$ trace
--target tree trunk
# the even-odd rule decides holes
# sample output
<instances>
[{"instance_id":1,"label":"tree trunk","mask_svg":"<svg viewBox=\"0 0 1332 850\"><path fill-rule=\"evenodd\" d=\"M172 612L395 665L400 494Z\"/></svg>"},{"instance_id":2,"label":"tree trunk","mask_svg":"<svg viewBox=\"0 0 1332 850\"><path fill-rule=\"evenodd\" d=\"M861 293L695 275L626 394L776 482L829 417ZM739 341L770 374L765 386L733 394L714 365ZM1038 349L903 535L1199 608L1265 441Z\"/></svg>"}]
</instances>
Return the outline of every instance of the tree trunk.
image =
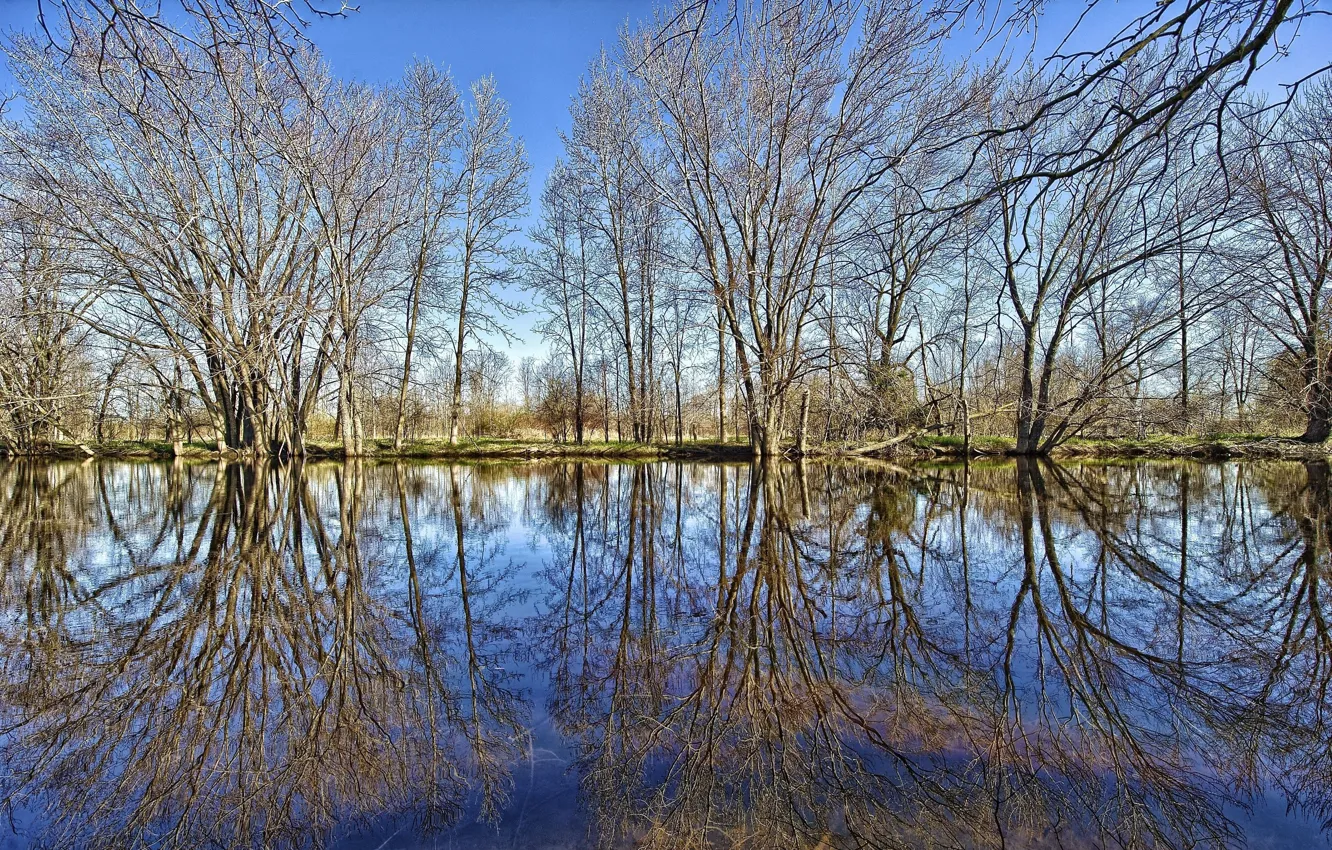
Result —
<instances>
[{"instance_id":1,"label":"tree trunk","mask_svg":"<svg viewBox=\"0 0 1332 850\"><path fill-rule=\"evenodd\" d=\"M463 361L468 303L470 293L471 249L469 244L465 258L461 288L461 293L455 349L454 382L450 415L450 423L448 439L450 445L456 445L460 436L462 413L462 395Z\"/></svg>"},{"instance_id":2,"label":"tree trunk","mask_svg":"<svg viewBox=\"0 0 1332 850\"><path fill-rule=\"evenodd\" d=\"M964 457L970 458L972 434L968 401L964 392L961 398L961 409L963 420L963 437Z\"/></svg>"},{"instance_id":3,"label":"tree trunk","mask_svg":"<svg viewBox=\"0 0 1332 850\"><path fill-rule=\"evenodd\" d=\"M1299 439L1307 443L1323 443L1332 433L1332 390L1325 381L1315 378L1309 386L1306 407L1307 416L1306 429Z\"/></svg>"},{"instance_id":4,"label":"tree trunk","mask_svg":"<svg viewBox=\"0 0 1332 850\"><path fill-rule=\"evenodd\" d=\"M757 455L765 461L779 457L781 452L780 445L780 423L777 417L777 406L771 403L766 405L761 415L757 411L750 414L751 443Z\"/></svg>"},{"instance_id":5,"label":"tree trunk","mask_svg":"<svg viewBox=\"0 0 1332 850\"><path fill-rule=\"evenodd\" d=\"M361 453L361 440L359 420L356 410L356 399L351 371L344 362L344 369L340 377L339 387L340 431L339 435L345 456L352 457Z\"/></svg>"},{"instance_id":6,"label":"tree trunk","mask_svg":"<svg viewBox=\"0 0 1332 850\"><path fill-rule=\"evenodd\" d=\"M1014 453L1018 455L1033 455L1039 452L1040 437L1044 427L1044 416L1037 408L1036 390L1033 375L1036 342L1034 328L1028 327L1026 331L1023 350L1022 374L1019 397L1016 427L1016 442Z\"/></svg>"},{"instance_id":7,"label":"tree trunk","mask_svg":"<svg viewBox=\"0 0 1332 850\"><path fill-rule=\"evenodd\" d=\"M1192 428L1191 412L1188 327L1183 248L1181 243L1179 266L1178 310L1180 346L1180 396L1182 433L1189 434Z\"/></svg>"},{"instance_id":8,"label":"tree trunk","mask_svg":"<svg viewBox=\"0 0 1332 850\"><path fill-rule=\"evenodd\" d=\"M807 387L802 390L796 451L798 455L802 456L806 453L809 412L809 405L810 393Z\"/></svg>"},{"instance_id":9,"label":"tree trunk","mask_svg":"<svg viewBox=\"0 0 1332 850\"><path fill-rule=\"evenodd\" d=\"M727 440L726 411L726 364L724 328L722 311L719 306L718 311L718 416L718 441L724 444Z\"/></svg>"},{"instance_id":10,"label":"tree trunk","mask_svg":"<svg viewBox=\"0 0 1332 850\"><path fill-rule=\"evenodd\" d=\"M404 438L406 404L410 381L412 360L416 335L419 310L420 284L422 274L418 268L409 297L408 319L403 366L398 391L396 416L393 441L394 450L401 449Z\"/></svg>"},{"instance_id":11,"label":"tree trunk","mask_svg":"<svg viewBox=\"0 0 1332 850\"><path fill-rule=\"evenodd\" d=\"M450 410L448 441L450 445L456 445L460 436L462 412L462 382L463 378L462 359L461 327L462 323L460 319L460 340L455 349L455 362L454 377Z\"/></svg>"},{"instance_id":12,"label":"tree trunk","mask_svg":"<svg viewBox=\"0 0 1332 850\"><path fill-rule=\"evenodd\" d=\"M681 445L683 441L683 426L682 403L681 378L679 368L679 358L677 353L677 360L674 374L676 434L676 444Z\"/></svg>"},{"instance_id":13,"label":"tree trunk","mask_svg":"<svg viewBox=\"0 0 1332 850\"><path fill-rule=\"evenodd\" d=\"M603 427L604 443L609 443L610 423L610 400L607 368L603 359L601 368L602 386Z\"/></svg>"}]
</instances>

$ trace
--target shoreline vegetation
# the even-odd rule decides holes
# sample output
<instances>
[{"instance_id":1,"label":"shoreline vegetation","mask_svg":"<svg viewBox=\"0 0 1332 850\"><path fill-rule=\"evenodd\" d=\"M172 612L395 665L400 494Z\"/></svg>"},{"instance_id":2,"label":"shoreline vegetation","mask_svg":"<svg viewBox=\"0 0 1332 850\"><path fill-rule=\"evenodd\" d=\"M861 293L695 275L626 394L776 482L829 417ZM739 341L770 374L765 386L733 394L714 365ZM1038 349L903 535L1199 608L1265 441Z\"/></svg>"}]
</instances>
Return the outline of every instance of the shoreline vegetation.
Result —
<instances>
[{"instance_id":1,"label":"shoreline vegetation","mask_svg":"<svg viewBox=\"0 0 1332 850\"><path fill-rule=\"evenodd\" d=\"M641 443L622 441L583 443L493 438L448 443L445 439L408 441L395 450L392 439L368 440L359 459L374 460L618 460L750 460L759 456L750 443L709 441ZM1316 460L1332 457L1332 445L1305 443L1292 436L1252 434L1222 434L1218 435L1154 435L1142 438L1074 439L1056 448L1047 456L1053 459L1096 459L1187 458L1203 460L1252 459ZM807 447L802 454L791 445L784 459L836 460L884 458L914 460L1017 457L1015 439L1000 437L974 437L968 446L962 437L917 434L879 442L833 443ZM0 448L0 459L142 459L253 460L229 451L218 452L215 442L174 443L161 440L117 440L97 443L55 442L33 451L18 453ZM306 461L346 459L341 443L330 442L307 444Z\"/></svg>"}]
</instances>

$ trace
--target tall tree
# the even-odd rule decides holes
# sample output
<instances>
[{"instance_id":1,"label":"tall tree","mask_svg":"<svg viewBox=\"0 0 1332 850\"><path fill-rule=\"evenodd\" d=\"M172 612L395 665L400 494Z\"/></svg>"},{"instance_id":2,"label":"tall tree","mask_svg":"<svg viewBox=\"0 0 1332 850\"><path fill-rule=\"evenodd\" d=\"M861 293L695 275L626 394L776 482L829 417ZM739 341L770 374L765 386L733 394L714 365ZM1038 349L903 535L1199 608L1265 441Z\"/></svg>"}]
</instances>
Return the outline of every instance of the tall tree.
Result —
<instances>
[{"instance_id":1,"label":"tall tree","mask_svg":"<svg viewBox=\"0 0 1332 850\"><path fill-rule=\"evenodd\" d=\"M1014 181L1044 157L1048 148L1062 148L1073 138L1088 138L1088 125L1099 126L1101 116L1089 112L1061 127L1047 125L1024 135L1002 134L991 137L983 159L995 212L991 235L993 267L1000 278L1015 329L1020 360L1016 423L1016 451L1020 454L1044 453L1075 434L1101 414L1106 396L1123 388L1147 354L1158 349L1175 334L1174 283L1165 291L1159 284L1171 274L1162 264L1180 250L1197 250L1221 227L1225 196L1206 191L1174 199L1168 190L1173 176L1168 166L1172 155L1187 155L1187 139L1160 132L1103 167L1084 169L1071 176L1049 175ZM1038 104L1048 88L1039 77L1030 77L1000 96L996 127ZM1124 85L1125 101L1152 85L1128 68ZM1091 341L1091 355L1071 360L1063 356L1085 330ZM1215 160L1202 160L1198 169L1218 168ZM1219 179L1202 185L1225 186Z\"/></svg>"},{"instance_id":2,"label":"tall tree","mask_svg":"<svg viewBox=\"0 0 1332 850\"><path fill-rule=\"evenodd\" d=\"M777 454L788 392L806 371L805 334L816 315L818 285L847 215L866 190L881 182L909 151L932 144L939 119L965 107L967 101L927 53L934 31L909 3L804 0L775 7L745 6L703 28L696 38L660 38L660 33L682 23L662 21L626 41L625 67L631 69L655 159L644 173L700 246L699 272L709 284L732 337L754 445L764 457Z\"/></svg>"},{"instance_id":3,"label":"tall tree","mask_svg":"<svg viewBox=\"0 0 1332 850\"><path fill-rule=\"evenodd\" d=\"M75 278L79 265L67 258L72 245L66 244L48 222L8 217L0 222L0 451L23 453L39 451L57 437L69 438L68 419L93 396L89 340L93 333L84 315L91 303L86 290Z\"/></svg>"},{"instance_id":4,"label":"tall tree","mask_svg":"<svg viewBox=\"0 0 1332 850\"><path fill-rule=\"evenodd\" d=\"M502 298L499 287L512 280L517 249L509 239L518 229L516 221L526 209L528 164L523 144L510 133L507 103L500 98L492 77L486 77L473 84L461 140L459 217L456 260L458 265L457 320L454 338L454 378L449 419L449 443L456 443L461 433L463 414L463 367L468 336L481 331L505 333L499 318L514 311Z\"/></svg>"},{"instance_id":5,"label":"tall tree","mask_svg":"<svg viewBox=\"0 0 1332 850\"><path fill-rule=\"evenodd\" d=\"M625 74L603 52L584 78L571 107L572 129L564 141L570 167L586 188L587 209L600 250L598 261L604 268L595 301L623 355L619 365L624 370L631 435L633 440L646 440L651 426L646 388L650 380L647 356L653 341L644 335L650 317L646 312L658 260L655 249L662 223L653 194L648 190L638 166L642 158L641 142L632 115L632 97Z\"/></svg>"},{"instance_id":6,"label":"tall tree","mask_svg":"<svg viewBox=\"0 0 1332 850\"><path fill-rule=\"evenodd\" d=\"M586 189L575 172L562 162L557 162L548 179L540 200L541 221L530 237L536 248L527 255L527 285L537 292L548 317L540 327L545 336L564 350L568 358L573 381L574 440L581 445L585 438L587 352L589 321L593 319L594 255L596 251Z\"/></svg>"},{"instance_id":7,"label":"tall tree","mask_svg":"<svg viewBox=\"0 0 1332 850\"><path fill-rule=\"evenodd\" d=\"M324 247L309 232L310 198L298 173L285 158L293 129L313 120L309 91L278 68L269 67L262 52L219 48L225 74L143 77L135 60L109 62L84 40L69 58L52 57L36 40L19 37L9 48L11 64L27 100L23 122L4 125L13 204L32 220L51 219L68 235L89 265L89 279L100 281L98 327L141 348L165 352L181 362L212 422L220 448L262 454L299 451L306 420L329 349L326 296L318 285ZM154 49L188 57L200 49L195 40L177 39ZM306 363L305 336L318 339L313 365ZM313 376L310 381L288 380L287 369Z\"/></svg>"},{"instance_id":8,"label":"tall tree","mask_svg":"<svg viewBox=\"0 0 1332 850\"><path fill-rule=\"evenodd\" d=\"M442 268L449 235L448 226L456 207L461 188L454 165L457 144L464 126L461 99L450 76L428 62L415 62L407 71L397 91L405 145L403 163L409 174L407 208L409 223L405 232L407 244L403 359L399 383L393 436L395 448L402 448L407 404L424 298L431 297L437 302L444 283Z\"/></svg>"},{"instance_id":9,"label":"tall tree","mask_svg":"<svg viewBox=\"0 0 1332 850\"><path fill-rule=\"evenodd\" d=\"M1301 386L1295 388L1305 414L1304 441L1322 443L1332 434L1332 308L1329 303L1332 281L1332 82L1324 81L1301 96L1290 110L1273 124L1248 128L1241 184L1250 217L1243 248L1235 262L1250 285L1247 303L1295 364Z\"/></svg>"},{"instance_id":10,"label":"tall tree","mask_svg":"<svg viewBox=\"0 0 1332 850\"><path fill-rule=\"evenodd\" d=\"M300 149L294 141L283 146L283 156L292 159L308 196L312 216L311 229L324 250L325 261L321 276L324 290L332 295L332 327L336 327L334 367L338 377L338 422L344 455L351 456L363 453L364 430L358 386L361 376L358 370L369 313L391 294L395 281L388 264L398 233L407 226L410 203L401 188L406 148L395 127L396 112L383 94L361 85L329 85L329 95L321 101L318 117L309 124L308 148Z\"/></svg>"}]
</instances>

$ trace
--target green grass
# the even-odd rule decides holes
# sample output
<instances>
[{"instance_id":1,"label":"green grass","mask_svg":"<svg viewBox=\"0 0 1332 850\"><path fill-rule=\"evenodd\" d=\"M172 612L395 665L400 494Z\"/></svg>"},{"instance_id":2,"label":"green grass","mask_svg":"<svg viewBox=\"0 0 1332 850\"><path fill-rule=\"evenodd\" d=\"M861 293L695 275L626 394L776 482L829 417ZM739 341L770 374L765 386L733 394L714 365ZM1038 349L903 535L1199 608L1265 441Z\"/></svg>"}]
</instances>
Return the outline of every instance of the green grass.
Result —
<instances>
[{"instance_id":1,"label":"green grass","mask_svg":"<svg viewBox=\"0 0 1332 850\"><path fill-rule=\"evenodd\" d=\"M40 453L47 456L81 458L88 456L82 447L86 446L96 456L123 458L168 458L174 456L173 443L163 440L110 440L101 442L91 442L82 444L62 441L50 443L47 451ZM207 457L215 450L215 444L196 441L182 444L182 456L191 457Z\"/></svg>"},{"instance_id":2,"label":"green grass","mask_svg":"<svg viewBox=\"0 0 1332 850\"><path fill-rule=\"evenodd\" d=\"M464 438L453 446L445 439L426 439L409 441L396 450L390 438L365 440L364 457L423 459L480 458L587 457L654 458L665 456L732 456L748 453L748 445L737 443L687 442L677 447L672 440L648 444L626 441L589 440L581 445L570 442L559 443L547 440L519 440L487 438ZM110 440L83 444L60 442L51 444L43 454L47 456L81 458L87 456L81 445L85 445L97 456L121 458L168 458L174 456L173 443L162 440ZM344 454L341 441L311 440L306 443L309 458L340 457ZM195 441L182 446L184 456L208 457L216 454L216 443Z\"/></svg>"},{"instance_id":3,"label":"green grass","mask_svg":"<svg viewBox=\"0 0 1332 850\"><path fill-rule=\"evenodd\" d=\"M915 439L914 445L920 448L928 449L960 452L966 444L965 438L961 435L923 435ZM984 453L999 453L1010 451L1014 445L1014 439L1006 437L973 435L971 439L971 447L973 451Z\"/></svg>"},{"instance_id":4,"label":"green grass","mask_svg":"<svg viewBox=\"0 0 1332 850\"><path fill-rule=\"evenodd\" d=\"M1252 457L1304 457L1326 454L1332 447L1301 444L1288 435L1254 434L1224 434L1212 433L1192 435L1153 434L1138 438L1116 438L1110 439L1076 438L1056 448L1053 452L1054 456L1103 457L1193 457L1197 458Z\"/></svg>"},{"instance_id":5,"label":"green grass","mask_svg":"<svg viewBox=\"0 0 1332 850\"><path fill-rule=\"evenodd\" d=\"M119 440L88 444L96 452L110 454L115 453L157 455L173 455L173 443L165 440L145 440L141 441ZM195 441L182 444L182 454L208 454L215 450L215 443Z\"/></svg>"},{"instance_id":6,"label":"green grass","mask_svg":"<svg viewBox=\"0 0 1332 850\"><path fill-rule=\"evenodd\" d=\"M576 457L655 458L665 455L707 455L748 451L742 445L696 442L677 446L672 442L661 442L649 444L626 441L611 441L589 440L584 443L501 439L497 438L463 438L454 446L444 439L408 440L396 450L391 439L377 439L365 441L366 456L387 458L434 459ZM341 443L320 442L308 444L313 455L342 456Z\"/></svg>"},{"instance_id":7,"label":"green grass","mask_svg":"<svg viewBox=\"0 0 1332 850\"><path fill-rule=\"evenodd\" d=\"M1252 433L1206 433L1185 435L1150 434L1140 438L1132 437L1101 438L1089 437L1076 437L1054 448L1051 453L1053 457L1100 458L1105 459L1143 457L1213 458L1234 457L1287 457L1316 455L1332 451L1332 442L1325 446L1306 446L1294 441L1290 436ZM914 447L939 455L961 455L964 439L958 435L922 435L913 441ZM971 443L973 453L986 455L1010 453L1016 443L1011 437L973 436Z\"/></svg>"}]
</instances>

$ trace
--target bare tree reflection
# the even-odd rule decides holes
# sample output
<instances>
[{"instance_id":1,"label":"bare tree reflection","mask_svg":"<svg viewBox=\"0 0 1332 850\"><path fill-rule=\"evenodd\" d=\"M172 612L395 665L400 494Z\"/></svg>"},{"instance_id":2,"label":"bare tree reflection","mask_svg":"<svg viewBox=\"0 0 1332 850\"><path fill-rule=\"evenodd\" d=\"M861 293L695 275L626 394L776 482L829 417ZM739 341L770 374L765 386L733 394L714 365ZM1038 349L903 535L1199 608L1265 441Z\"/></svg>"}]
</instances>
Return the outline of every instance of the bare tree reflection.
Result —
<instances>
[{"instance_id":1,"label":"bare tree reflection","mask_svg":"<svg viewBox=\"0 0 1332 850\"><path fill-rule=\"evenodd\" d=\"M47 824L41 840L54 846L300 846L321 843L338 831L401 818L427 830L454 823L474 796L485 814L500 807L507 787L498 750L513 746L523 730L520 701L499 689L490 666L503 650L493 641L485 652L455 652L454 646L472 646L486 628L461 556L444 574L422 576L410 541L405 582L399 583L397 562L363 548L366 475L357 465L315 471L230 465L218 468L213 486L175 468L158 481L157 528L132 517L133 493L100 490L109 530L121 546L121 561L103 572L84 562L81 588L60 596L61 606L37 604L12 592L20 576L50 570L34 560L23 569L11 561L5 577L7 619L0 693L4 708L4 801L11 812L40 812ZM404 538L411 540L409 512L400 512Z\"/></svg>"},{"instance_id":2,"label":"bare tree reflection","mask_svg":"<svg viewBox=\"0 0 1332 850\"><path fill-rule=\"evenodd\" d=\"M727 845L811 847L1228 846L1242 839L1227 807L1255 794L1276 765L1254 740L1281 731L1323 741L1324 727L1312 717L1294 718L1241 682L1287 665L1278 646L1256 651L1252 636L1255 595L1270 587L1278 549L1242 569L1229 543L1189 547L1190 527L1179 515L1200 492L1216 497L1227 481L1174 476L1176 504L1141 509L1157 500L1132 488L1164 489L1167 482L1109 478L1025 462L955 475L857 468L762 468L715 471L711 499L695 513L712 518L709 528L676 525L670 490L653 486L659 469L634 469L626 486L589 489L579 468L560 511L574 516L565 561L548 570L554 604L541 624L560 686L551 708L580 747L584 794L602 844L670 847ZM1219 523L1243 538L1271 537L1264 518L1232 516ZM715 601L706 611L678 609L672 598L706 599L709 586ZM1223 567L1231 582L1250 582L1248 595L1212 586ZM663 515L671 519L656 536L644 519ZM1305 753L1308 764L1329 764L1328 753ZM683 555L694 568L684 575L673 564ZM1197 576L1182 568L1180 557L1196 560ZM1173 509L1173 541L1164 528Z\"/></svg>"},{"instance_id":3,"label":"bare tree reflection","mask_svg":"<svg viewBox=\"0 0 1332 850\"><path fill-rule=\"evenodd\" d=\"M1326 465L1055 464L1027 460L962 466L633 464L431 465L0 464L0 793L14 824L48 846L313 846L357 833L418 835L481 819L507 825L496 846L544 827L509 803L515 766L567 744L591 837L604 847L1226 847L1249 841L1243 807L1275 793L1299 816L1332 820L1332 747L1327 725L1332 649L1325 598L1332 557L1332 478ZM541 699L562 744L533 718L532 698Z\"/></svg>"}]
</instances>

